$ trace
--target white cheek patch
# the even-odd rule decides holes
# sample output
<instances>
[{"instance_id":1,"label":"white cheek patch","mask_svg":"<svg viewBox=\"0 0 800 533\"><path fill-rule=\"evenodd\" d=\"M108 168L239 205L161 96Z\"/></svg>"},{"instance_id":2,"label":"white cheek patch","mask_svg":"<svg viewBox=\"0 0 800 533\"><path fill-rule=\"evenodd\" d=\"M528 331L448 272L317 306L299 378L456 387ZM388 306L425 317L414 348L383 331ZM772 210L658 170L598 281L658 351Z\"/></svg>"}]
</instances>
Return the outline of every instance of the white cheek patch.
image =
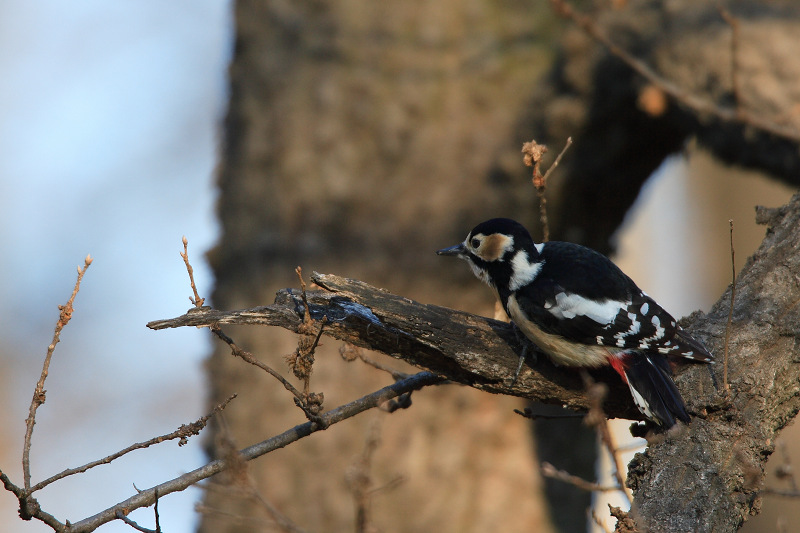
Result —
<instances>
[{"instance_id":1,"label":"white cheek patch","mask_svg":"<svg viewBox=\"0 0 800 533\"><path fill-rule=\"evenodd\" d=\"M572 319L579 315L589 318L601 325L609 324L613 322L621 310L626 309L628 304L612 300L601 302L587 299L579 295L565 292L558 292L555 297L555 305L548 308L549 312L559 319Z\"/></svg>"},{"instance_id":2,"label":"white cheek patch","mask_svg":"<svg viewBox=\"0 0 800 533\"><path fill-rule=\"evenodd\" d=\"M536 278L542 267L543 263L539 262L530 263L527 252L520 250L514 256L511 261L513 275L510 280L509 287L510 291L515 291L531 282Z\"/></svg>"}]
</instances>

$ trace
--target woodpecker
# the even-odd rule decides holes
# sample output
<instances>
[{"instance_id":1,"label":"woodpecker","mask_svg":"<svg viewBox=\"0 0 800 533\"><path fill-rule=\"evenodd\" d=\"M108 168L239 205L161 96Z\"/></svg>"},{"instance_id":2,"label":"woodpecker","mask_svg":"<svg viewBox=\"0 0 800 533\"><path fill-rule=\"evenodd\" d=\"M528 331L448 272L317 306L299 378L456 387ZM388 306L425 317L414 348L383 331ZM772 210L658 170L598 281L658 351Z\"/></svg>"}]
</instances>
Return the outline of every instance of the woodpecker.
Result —
<instances>
[{"instance_id":1,"label":"woodpecker","mask_svg":"<svg viewBox=\"0 0 800 533\"><path fill-rule=\"evenodd\" d=\"M477 225L462 243L437 251L438 255L455 256L467 261L475 275L492 288L510 318L523 334L550 357L555 364L573 367L595 367L611 366L628 386L636 406L646 418L665 428L670 428L679 420L687 424L691 421L683 400L673 381L668 357L679 357L706 363L712 362L713 357L705 347L679 326L674 318L642 290L608 258L592 249L572 243L553 241L536 244L522 225L512 219L496 218Z\"/></svg>"}]
</instances>

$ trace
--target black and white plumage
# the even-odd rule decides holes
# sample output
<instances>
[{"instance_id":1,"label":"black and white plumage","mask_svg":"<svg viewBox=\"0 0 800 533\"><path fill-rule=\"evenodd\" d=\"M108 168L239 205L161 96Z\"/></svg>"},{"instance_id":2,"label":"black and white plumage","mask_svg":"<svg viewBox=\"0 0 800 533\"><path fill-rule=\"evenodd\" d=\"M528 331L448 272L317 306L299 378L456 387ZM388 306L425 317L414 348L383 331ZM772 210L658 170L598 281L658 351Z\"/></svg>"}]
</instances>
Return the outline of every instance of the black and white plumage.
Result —
<instances>
[{"instance_id":1,"label":"black and white plumage","mask_svg":"<svg viewBox=\"0 0 800 533\"><path fill-rule=\"evenodd\" d=\"M672 379L668 357L679 357L710 363L713 358L703 345L678 326L674 318L644 292L610 260L594 250L572 243L554 241L536 244L523 226L510 219L497 218L481 223L472 230L463 243L436 252L441 255L454 255L466 260L477 277L493 288L506 312L520 330L557 364L578 367L612 366L628 385L637 407L649 419L669 429L678 420L689 423L690 419L683 401Z\"/></svg>"}]
</instances>

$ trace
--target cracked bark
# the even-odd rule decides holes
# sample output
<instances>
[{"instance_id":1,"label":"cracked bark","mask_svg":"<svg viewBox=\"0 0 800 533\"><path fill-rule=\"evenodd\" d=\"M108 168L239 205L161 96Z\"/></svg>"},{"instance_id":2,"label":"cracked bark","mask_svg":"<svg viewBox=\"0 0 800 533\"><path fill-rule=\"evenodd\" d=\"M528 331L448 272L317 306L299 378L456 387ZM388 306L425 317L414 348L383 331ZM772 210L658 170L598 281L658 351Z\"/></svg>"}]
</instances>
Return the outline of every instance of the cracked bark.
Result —
<instances>
[{"instance_id":1,"label":"cracked bark","mask_svg":"<svg viewBox=\"0 0 800 533\"><path fill-rule=\"evenodd\" d=\"M649 446L631 462L628 482L636 495L631 515L641 531L735 531L749 515L757 513L766 460L774 449L775 438L800 409L800 233L800 195L796 195L789 204L776 210L758 209L757 220L769 228L760 248L747 262L737 280L737 290L729 348L729 397L721 393L724 342L730 302L730 288L705 316L696 312L681 323L706 343L717 357L718 365L682 365L676 369L676 381L694 417L690 426ZM509 383L522 348L510 325L467 313L416 302L370 286L365 283L336 276L315 274L312 280L323 289L307 292L312 318L328 317L324 333L328 336L391 355L464 384L493 393L513 395L581 410L589 407L578 374L572 370L553 366L544 356L526 366L516 384ZM194 310L178 318L148 323L152 329L219 324L271 325L297 331L304 314L298 290L286 289L279 292L274 305L239 311ZM605 407L609 416L639 419L626 388L609 373L599 370L595 376L613 384Z\"/></svg>"}]
</instances>

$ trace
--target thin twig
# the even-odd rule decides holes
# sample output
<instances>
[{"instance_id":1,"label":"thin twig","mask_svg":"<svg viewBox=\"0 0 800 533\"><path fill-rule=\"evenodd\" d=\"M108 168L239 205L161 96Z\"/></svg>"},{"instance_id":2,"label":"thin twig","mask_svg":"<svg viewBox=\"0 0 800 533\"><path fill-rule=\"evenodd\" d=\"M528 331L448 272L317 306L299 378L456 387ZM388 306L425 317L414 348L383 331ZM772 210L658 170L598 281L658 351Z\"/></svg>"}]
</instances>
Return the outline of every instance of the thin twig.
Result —
<instances>
[{"instance_id":1,"label":"thin twig","mask_svg":"<svg viewBox=\"0 0 800 533\"><path fill-rule=\"evenodd\" d=\"M296 525L273 504L261 495L251 474L248 470L245 486L229 483L220 483L210 480L197 486L207 491L215 491L238 502L244 498L250 498L257 502L269 514L269 521L260 517L242 515L225 511L218 508L200 505L195 505L195 510L202 513L218 515L224 517L229 521L234 521L241 524L257 524L263 526L262 529L270 529L275 527L287 533L308 533L304 529Z\"/></svg>"},{"instance_id":2,"label":"thin twig","mask_svg":"<svg viewBox=\"0 0 800 533\"><path fill-rule=\"evenodd\" d=\"M198 435L205 426L210 418L225 408L237 395L233 394L224 401L216 406L211 412L192 423L182 425L176 430L170 433L150 439L146 441L134 444L106 457L91 462L79 467L67 469L58 474L44 480L29 489L28 494L42 489L54 482L69 476L85 472L99 465L108 464L117 459L135 450L147 448L153 445L176 439L181 439L179 445L185 444L187 439L192 436Z\"/></svg>"},{"instance_id":3,"label":"thin twig","mask_svg":"<svg viewBox=\"0 0 800 533\"><path fill-rule=\"evenodd\" d=\"M779 489L768 487L766 487L761 491L765 494L782 497L793 498L800 498L800 491L791 489Z\"/></svg>"},{"instance_id":4,"label":"thin twig","mask_svg":"<svg viewBox=\"0 0 800 533\"><path fill-rule=\"evenodd\" d=\"M154 491L154 496L155 500L154 507L155 522L156 528L156 533L162 533L160 522L160 516L158 510L159 496L157 487Z\"/></svg>"},{"instance_id":5,"label":"thin twig","mask_svg":"<svg viewBox=\"0 0 800 533\"><path fill-rule=\"evenodd\" d=\"M596 383L585 370L582 374L582 376L587 388L587 395L590 399L591 405L590 409L585 418L587 424L594 427L598 433L603 444L608 451L614 463L615 468L613 474L621 491L631 505L633 501L633 496L629 488L625 485L624 468L618 449L615 443L608 424L608 420L603 409L603 403L607 395L608 387L602 383Z\"/></svg>"},{"instance_id":6,"label":"thin twig","mask_svg":"<svg viewBox=\"0 0 800 533\"><path fill-rule=\"evenodd\" d=\"M556 169L564 155L569 148L573 142L572 138L571 136L567 138L565 145L552 164L545 173L543 179L546 185L547 180L552 172Z\"/></svg>"},{"instance_id":7,"label":"thin twig","mask_svg":"<svg viewBox=\"0 0 800 533\"><path fill-rule=\"evenodd\" d=\"M529 408L527 407L522 411L518 409L514 409L515 413L532 420L538 420L542 419L544 420L557 419L578 418L582 418L586 415L579 413L548 414L539 414L535 413Z\"/></svg>"},{"instance_id":8,"label":"thin twig","mask_svg":"<svg viewBox=\"0 0 800 533\"><path fill-rule=\"evenodd\" d=\"M619 453L608 425L608 420L604 418L598 426L598 430L602 441L604 445L609 452L615 465L614 477L619 485L619 489L626 497L631 505L633 501L633 496L630 490L625 484L624 474L625 470Z\"/></svg>"},{"instance_id":9,"label":"thin twig","mask_svg":"<svg viewBox=\"0 0 800 533\"><path fill-rule=\"evenodd\" d=\"M740 26L738 20L723 5L719 0L715 2L718 11L725 22L730 26L732 31L731 40L731 86L735 106L737 110L742 108L741 94L739 78L739 56Z\"/></svg>"},{"instance_id":10,"label":"thin twig","mask_svg":"<svg viewBox=\"0 0 800 533\"><path fill-rule=\"evenodd\" d=\"M603 33L593 19L578 12L565 0L549 0L555 12L560 16L571 20L598 42L605 46L611 54L619 58L637 73L684 105L699 114L706 113L712 115L725 122L733 122L747 125L773 135L794 141L800 141L800 132L797 128L783 126L772 120L767 119L755 112L735 108L723 107L706 98L701 97L682 88L658 74L646 63L627 52Z\"/></svg>"},{"instance_id":11,"label":"thin twig","mask_svg":"<svg viewBox=\"0 0 800 533\"><path fill-rule=\"evenodd\" d=\"M180 491L202 480L210 477L228 468L230 462L222 458L209 463L204 466L161 484L154 488L144 490L128 499L113 506L93 516L71 524L70 533L87 533L115 519L117 510L124 509L131 511L154 503L154 492L157 487L160 497L175 492ZM404 393L441 382L444 378L430 372L421 372L408 379L395 383L321 415L328 427L370 409L377 407L386 401ZM238 455L244 460L251 460L292 443L322 429L318 424L306 422L271 438L241 450Z\"/></svg>"},{"instance_id":12,"label":"thin twig","mask_svg":"<svg viewBox=\"0 0 800 533\"><path fill-rule=\"evenodd\" d=\"M276 507L261 494L257 489L253 481L251 497L256 500L280 529L288 533L306 533L306 531L295 524Z\"/></svg>"},{"instance_id":13,"label":"thin twig","mask_svg":"<svg viewBox=\"0 0 800 533\"><path fill-rule=\"evenodd\" d=\"M154 530L148 529L140 525L126 516L123 510L118 510L115 517L134 529L142 533L159 533L161 530Z\"/></svg>"},{"instance_id":14,"label":"thin twig","mask_svg":"<svg viewBox=\"0 0 800 533\"><path fill-rule=\"evenodd\" d=\"M378 361L368 357L364 354L363 350L350 344L344 343L339 350L340 354L345 361L350 362L359 359L366 364L391 375L396 380L404 379L410 376L412 374L396 370Z\"/></svg>"},{"instance_id":15,"label":"thin twig","mask_svg":"<svg viewBox=\"0 0 800 533\"><path fill-rule=\"evenodd\" d=\"M209 329L219 338L228 344L231 350L232 355L241 358L250 364L262 369L279 381L284 387L287 390L294 395L297 399L302 401L303 397L302 393L296 388L278 372L273 369L269 366L256 358L250 353L238 347L233 340L223 332L219 326L211 326Z\"/></svg>"},{"instance_id":16,"label":"thin twig","mask_svg":"<svg viewBox=\"0 0 800 533\"><path fill-rule=\"evenodd\" d=\"M298 265L295 270L301 286L301 297L304 307L304 316L302 325L297 330L303 335L299 338L296 351L285 358L292 369L294 375L303 382L302 398L296 398L295 402L306 414L311 421L319 421L317 415L321 412L324 395L320 393L311 393L310 388L310 379L312 375L315 358L315 351L318 346L327 321L326 314L322 317L318 331L314 333L314 320L312 319L306 291L306 285L302 275L302 268Z\"/></svg>"},{"instance_id":17,"label":"thin twig","mask_svg":"<svg viewBox=\"0 0 800 533\"><path fill-rule=\"evenodd\" d=\"M522 149L524 165L532 167L532 182L536 190L539 201L540 219L542 226L543 238L543 242L549 241L549 223L547 213L547 203L546 194L547 180L551 174L559 164L565 153L572 143L572 138L568 137L564 147L553 163L543 175L540 170L541 161L544 155L548 150L547 146L538 143L534 140L524 143Z\"/></svg>"},{"instance_id":18,"label":"thin twig","mask_svg":"<svg viewBox=\"0 0 800 533\"><path fill-rule=\"evenodd\" d=\"M240 500L244 498L249 498L257 502L267 512L274 523L278 528L286 533L307 533L296 525L274 505L265 498L261 494L247 462L239 454L235 441L224 418L220 418L220 437L221 435L220 455L231 463L232 467L228 469L228 474L225 486L225 494L235 500ZM210 482L204 485L206 489L216 488L217 484Z\"/></svg>"},{"instance_id":19,"label":"thin twig","mask_svg":"<svg viewBox=\"0 0 800 533\"><path fill-rule=\"evenodd\" d=\"M730 242L732 277L731 296L730 305L725 335L724 347L723 370L723 391L727 394L730 389L728 382L728 368L729 344L736 292L736 281L735 252L733 242L733 220L729 218Z\"/></svg>"},{"instance_id":20,"label":"thin twig","mask_svg":"<svg viewBox=\"0 0 800 533\"><path fill-rule=\"evenodd\" d=\"M37 383L29 409L29 415L26 421L26 430L24 438L22 461L24 486L26 491L30 490L31 481L30 464L30 454L31 442L37 409L45 402L46 391L44 389L44 384L49 372L49 366L56 346L60 340L60 333L70 320L74 311L73 304L79 290L83 276L92 262L91 256L87 254L83 268L78 267L78 276L71 295L66 304L59 307L60 314L55 329L52 341L48 348L40 377Z\"/></svg>"},{"instance_id":21,"label":"thin twig","mask_svg":"<svg viewBox=\"0 0 800 533\"><path fill-rule=\"evenodd\" d=\"M300 266L296 266L295 272L298 277L301 287L301 297L304 307L305 312L304 319L304 324L309 327L313 325L313 319L311 318L311 314L307 298L306 289L306 285L302 275L302 269Z\"/></svg>"},{"instance_id":22,"label":"thin twig","mask_svg":"<svg viewBox=\"0 0 800 533\"><path fill-rule=\"evenodd\" d=\"M542 227L543 238L543 242L549 241L549 223L547 215L545 190L546 192L546 183L543 175L540 170L541 161L544 155L548 150L547 146L538 143L534 140L523 144L522 151L524 155L523 160L526 166L532 167L532 182L537 193L539 201L540 219Z\"/></svg>"},{"instance_id":23,"label":"thin twig","mask_svg":"<svg viewBox=\"0 0 800 533\"><path fill-rule=\"evenodd\" d=\"M593 482L588 481L578 476L573 475L563 470L559 470L549 462L542 462L541 467L542 475L546 477L559 480L570 484L582 490L593 492L605 492L620 491L623 489L619 486L606 486Z\"/></svg>"},{"instance_id":24,"label":"thin twig","mask_svg":"<svg viewBox=\"0 0 800 533\"><path fill-rule=\"evenodd\" d=\"M183 235L182 242L184 247L184 251L180 253L180 254L184 261L190 280L190 284L194 294L194 297L189 298L195 307L199 308L203 306L205 299L200 297L196 287L193 275L193 269L189 261L188 254L188 239Z\"/></svg>"},{"instance_id":25,"label":"thin twig","mask_svg":"<svg viewBox=\"0 0 800 533\"><path fill-rule=\"evenodd\" d=\"M370 425L363 452L350 467L347 473L347 483L352 493L356 511L355 528L356 533L366 533L370 528L369 506L373 482L371 471L373 456L380 443L380 423L377 419Z\"/></svg>"}]
</instances>

